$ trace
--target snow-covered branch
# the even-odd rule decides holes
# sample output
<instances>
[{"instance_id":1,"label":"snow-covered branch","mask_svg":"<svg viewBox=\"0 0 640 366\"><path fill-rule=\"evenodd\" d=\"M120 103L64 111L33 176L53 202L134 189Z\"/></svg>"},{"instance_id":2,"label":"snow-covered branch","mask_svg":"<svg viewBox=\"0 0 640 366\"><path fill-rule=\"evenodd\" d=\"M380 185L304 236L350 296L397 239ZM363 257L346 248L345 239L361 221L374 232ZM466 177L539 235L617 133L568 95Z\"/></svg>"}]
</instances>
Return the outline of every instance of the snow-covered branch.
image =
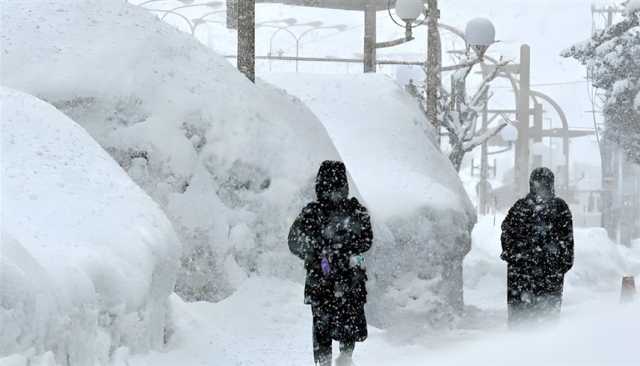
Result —
<instances>
[{"instance_id":1,"label":"snow-covered branch","mask_svg":"<svg viewBox=\"0 0 640 366\"><path fill-rule=\"evenodd\" d=\"M604 96L600 101L605 119L605 138L616 143L624 149L631 160L640 164L640 122L640 44L640 8L630 5L623 20L604 30L595 34L588 40L579 43L562 52L562 56L576 59L587 67L590 80L593 86L604 91Z\"/></svg>"},{"instance_id":2,"label":"snow-covered branch","mask_svg":"<svg viewBox=\"0 0 640 366\"><path fill-rule=\"evenodd\" d=\"M439 124L447 130L451 149L449 157L455 168L459 171L465 154L476 148L501 131L508 124L504 120L482 129L478 129L478 117L486 108L491 96L489 89L490 84L498 75L507 62L499 61L489 74L485 75L478 88L469 96L466 87L466 81L474 65L456 71L452 76L452 88L450 92L442 86L440 93Z\"/></svg>"}]
</instances>

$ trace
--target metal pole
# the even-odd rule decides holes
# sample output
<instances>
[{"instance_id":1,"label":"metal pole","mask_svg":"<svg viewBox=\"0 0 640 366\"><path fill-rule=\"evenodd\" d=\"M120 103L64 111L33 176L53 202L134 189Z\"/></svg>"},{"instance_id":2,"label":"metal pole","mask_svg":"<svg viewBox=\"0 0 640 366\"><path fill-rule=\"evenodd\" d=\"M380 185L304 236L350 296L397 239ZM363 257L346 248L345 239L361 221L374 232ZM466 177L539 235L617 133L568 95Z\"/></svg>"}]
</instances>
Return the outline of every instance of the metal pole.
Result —
<instances>
[{"instance_id":1,"label":"metal pole","mask_svg":"<svg viewBox=\"0 0 640 366\"><path fill-rule=\"evenodd\" d=\"M541 103L535 103L534 108L534 133L532 138L535 143L541 143L543 140L542 136L543 126L543 107ZM543 156L537 153L533 157L533 167L539 167L543 165ZM552 170L554 168L551 166Z\"/></svg>"},{"instance_id":2,"label":"metal pole","mask_svg":"<svg viewBox=\"0 0 640 366\"><path fill-rule=\"evenodd\" d=\"M622 148L618 147L616 148L617 156L617 191L616 218L616 240L617 244L623 244L623 224L622 226L624 211L624 182L623 178L624 174L624 154Z\"/></svg>"},{"instance_id":3,"label":"metal pole","mask_svg":"<svg viewBox=\"0 0 640 366\"><path fill-rule=\"evenodd\" d=\"M376 28L376 10L374 4L367 4L365 7L365 19L364 32L365 30L364 43L364 73L372 73L376 72L376 45L377 41Z\"/></svg>"},{"instance_id":4,"label":"metal pole","mask_svg":"<svg viewBox=\"0 0 640 366\"><path fill-rule=\"evenodd\" d=\"M486 215L488 212L488 175L488 144L486 140L481 146L481 165L480 172L481 174L479 198L479 210L481 215ZM482 116L482 130L485 131L488 127L488 89L483 93L484 105Z\"/></svg>"},{"instance_id":5,"label":"metal pole","mask_svg":"<svg viewBox=\"0 0 640 366\"><path fill-rule=\"evenodd\" d=\"M299 70L299 62L298 64L299 58L299 45L300 41L298 37L296 37L296 52L295 69L297 74Z\"/></svg>"},{"instance_id":6,"label":"metal pole","mask_svg":"<svg viewBox=\"0 0 640 366\"><path fill-rule=\"evenodd\" d=\"M244 74L253 82L255 82L255 0L239 0L237 5L238 23L238 50L237 65L239 70Z\"/></svg>"},{"instance_id":7,"label":"metal pole","mask_svg":"<svg viewBox=\"0 0 640 366\"><path fill-rule=\"evenodd\" d=\"M527 191L527 184L529 172L529 160L530 156L529 139L529 131L530 119L529 115L530 103L530 47L526 44L521 46L520 53L520 89L518 95L517 117L518 123L518 138L516 146L515 173L515 190L516 196L524 196Z\"/></svg>"},{"instance_id":8,"label":"metal pole","mask_svg":"<svg viewBox=\"0 0 640 366\"><path fill-rule=\"evenodd\" d=\"M428 119L433 125L435 129L439 146L440 138L440 128L438 120L438 104L439 90L441 86L441 77L442 51L440 35L438 25L438 20L440 16L437 0L428 0L428 6L427 25L428 33L427 38L428 46L427 57L426 104L426 111Z\"/></svg>"}]
</instances>

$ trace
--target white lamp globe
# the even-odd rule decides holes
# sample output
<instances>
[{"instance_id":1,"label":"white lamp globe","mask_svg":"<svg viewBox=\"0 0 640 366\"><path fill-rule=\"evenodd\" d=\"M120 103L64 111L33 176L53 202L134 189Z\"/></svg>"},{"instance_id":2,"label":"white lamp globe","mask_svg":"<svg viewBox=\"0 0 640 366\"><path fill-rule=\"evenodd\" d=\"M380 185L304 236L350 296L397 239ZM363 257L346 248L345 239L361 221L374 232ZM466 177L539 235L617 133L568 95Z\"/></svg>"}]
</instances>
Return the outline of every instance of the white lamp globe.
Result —
<instances>
[{"instance_id":1,"label":"white lamp globe","mask_svg":"<svg viewBox=\"0 0 640 366\"><path fill-rule=\"evenodd\" d=\"M397 16L407 23L415 21L424 11L424 0L397 0L396 5L396 12Z\"/></svg>"},{"instance_id":2,"label":"white lamp globe","mask_svg":"<svg viewBox=\"0 0 640 366\"><path fill-rule=\"evenodd\" d=\"M487 47L495 43L495 30L494 26L491 21L485 18L475 18L468 22L465 31L465 37L467 42L470 46L474 46Z\"/></svg>"},{"instance_id":3,"label":"white lamp globe","mask_svg":"<svg viewBox=\"0 0 640 366\"><path fill-rule=\"evenodd\" d=\"M517 141L518 137L518 129L514 126L509 124L500 131L500 134L503 140L507 142L513 142Z\"/></svg>"}]
</instances>

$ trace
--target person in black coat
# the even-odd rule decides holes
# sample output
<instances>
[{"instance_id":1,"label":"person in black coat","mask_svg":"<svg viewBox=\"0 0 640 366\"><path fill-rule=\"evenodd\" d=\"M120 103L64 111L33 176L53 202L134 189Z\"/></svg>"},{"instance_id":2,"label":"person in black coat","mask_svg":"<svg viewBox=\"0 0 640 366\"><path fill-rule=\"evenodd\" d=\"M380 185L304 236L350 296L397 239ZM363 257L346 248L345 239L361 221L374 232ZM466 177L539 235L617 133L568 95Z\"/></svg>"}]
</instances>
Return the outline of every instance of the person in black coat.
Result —
<instances>
[{"instance_id":1,"label":"person in black coat","mask_svg":"<svg viewBox=\"0 0 640 366\"><path fill-rule=\"evenodd\" d=\"M546 168L538 168L532 172L530 180L530 192L525 198L518 200L510 210L502 225L502 250L501 258L508 263L507 293L509 323L513 325L524 320L533 320L542 315L557 315L561 309L564 275L572 268L574 257L574 247L572 214L565 201L555 196L553 172Z\"/></svg>"},{"instance_id":2,"label":"person in black coat","mask_svg":"<svg viewBox=\"0 0 640 366\"><path fill-rule=\"evenodd\" d=\"M303 260L307 272L305 288L305 303L311 305L313 320L314 361L320 365L331 365L332 355L332 340L339 340L341 353L338 361L344 364L349 364L356 342L363 342L367 337L367 325L364 310L367 294L365 284L367 277L362 254L371 248L373 235L369 216L365 207L360 204L356 198L348 198L349 190L346 169L342 162L326 161L321 164L316 180L316 201L310 203L304 208L291 227L288 242L291 252Z\"/></svg>"}]
</instances>

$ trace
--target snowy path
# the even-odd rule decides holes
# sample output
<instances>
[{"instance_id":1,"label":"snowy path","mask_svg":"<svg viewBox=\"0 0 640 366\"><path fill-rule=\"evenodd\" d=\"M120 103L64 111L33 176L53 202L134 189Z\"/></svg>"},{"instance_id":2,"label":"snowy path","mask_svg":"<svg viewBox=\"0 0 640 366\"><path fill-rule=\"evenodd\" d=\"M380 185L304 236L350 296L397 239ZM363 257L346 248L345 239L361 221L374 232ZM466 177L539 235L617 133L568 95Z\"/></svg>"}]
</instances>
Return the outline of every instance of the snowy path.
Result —
<instances>
[{"instance_id":1,"label":"snowy path","mask_svg":"<svg viewBox=\"0 0 640 366\"><path fill-rule=\"evenodd\" d=\"M466 298L469 310L459 329L415 337L409 334L394 334L371 328L369 340L357 347L354 357L356 365L511 365L640 365L637 338L640 328L640 303L624 306L619 305L615 287L604 292L568 285L566 303L561 321L544 329L508 333L505 323L504 285L499 281L503 267L492 254L496 232L495 228L485 224L477 229L474 238L476 246L465 265L465 275L467 279ZM268 278L253 278L233 296L217 304L205 303L186 304L176 297L172 301L178 321L170 346L166 351L132 357L127 364L134 366L197 365L311 365L311 318L309 308L302 303L302 286L292 282ZM582 233L576 237L585 241L589 233ZM582 256L584 261L592 261L590 257ZM580 278L570 281L580 284ZM634 257L633 261L639 261L640 257Z\"/></svg>"}]
</instances>

